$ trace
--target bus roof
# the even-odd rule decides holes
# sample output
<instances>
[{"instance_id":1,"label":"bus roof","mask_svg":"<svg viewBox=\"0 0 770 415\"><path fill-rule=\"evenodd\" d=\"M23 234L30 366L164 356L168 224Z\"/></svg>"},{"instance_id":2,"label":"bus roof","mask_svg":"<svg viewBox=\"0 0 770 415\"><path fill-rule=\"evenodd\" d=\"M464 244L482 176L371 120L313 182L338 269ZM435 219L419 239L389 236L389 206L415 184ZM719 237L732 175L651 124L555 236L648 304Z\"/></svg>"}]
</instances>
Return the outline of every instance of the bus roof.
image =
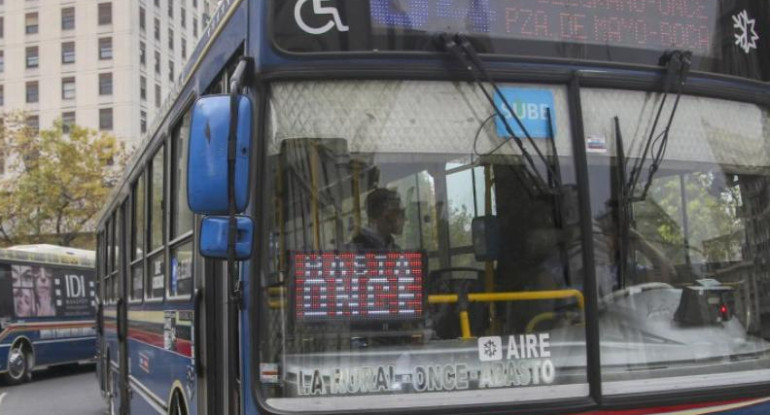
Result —
<instances>
[{"instance_id":1,"label":"bus roof","mask_svg":"<svg viewBox=\"0 0 770 415\"><path fill-rule=\"evenodd\" d=\"M4 260L18 262L26 262L89 267L95 267L95 255L94 251L80 249L46 244L36 244L34 245L19 245L0 250L0 261Z\"/></svg>"}]
</instances>

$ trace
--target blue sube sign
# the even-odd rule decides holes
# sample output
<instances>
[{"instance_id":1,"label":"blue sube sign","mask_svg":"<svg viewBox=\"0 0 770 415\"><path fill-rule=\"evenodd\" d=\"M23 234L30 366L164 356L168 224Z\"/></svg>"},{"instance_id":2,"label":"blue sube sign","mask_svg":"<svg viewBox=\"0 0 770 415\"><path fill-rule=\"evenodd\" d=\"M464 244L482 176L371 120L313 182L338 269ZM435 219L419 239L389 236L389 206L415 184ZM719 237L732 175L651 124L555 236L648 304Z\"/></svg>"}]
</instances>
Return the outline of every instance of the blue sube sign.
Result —
<instances>
[{"instance_id":1,"label":"blue sube sign","mask_svg":"<svg viewBox=\"0 0 770 415\"><path fill-rule=\"evenodd\" d=\"M553 135L556 136L556 128L553 92L549 90L504 87L500 89L508 103L520 120L532 138L548 138L549 134L546 109L550 108ZM498 94L495 94L495 104L506 118L516 136L524 138L524 133ZM497 134L502 138L511 138L502 119L495 117Z\"/></svg>"}]
</instances>

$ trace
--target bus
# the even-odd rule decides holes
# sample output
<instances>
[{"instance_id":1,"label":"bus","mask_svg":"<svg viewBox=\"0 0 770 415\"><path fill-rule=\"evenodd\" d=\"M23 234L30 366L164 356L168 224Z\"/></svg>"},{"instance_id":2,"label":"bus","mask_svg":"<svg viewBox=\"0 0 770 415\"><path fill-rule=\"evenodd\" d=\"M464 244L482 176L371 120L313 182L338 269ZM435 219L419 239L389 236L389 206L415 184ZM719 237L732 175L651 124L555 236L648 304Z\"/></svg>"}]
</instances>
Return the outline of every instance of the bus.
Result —
<instances>
[{"instance_id":1,"label":"bus","mask_svg":"<svg viewBox=\"0 0 770 415\"><path fill-rule=\"evenodd\" d=\"M9 385L19 384L31 380L33 371L42 370L55 365L82 363L93 363L96 353L96 333L95 310L96 303L95 256L93 251L50 245L40 244L36 245L19 245L0 250L0 373Z\"/></svg>"},{"instance_id":2,"label":"bus","mask_svg":"<svg viewBox=\"0 0 770 415\"><path fill-rule=\"evenodd\" d=\"M708 413L757 414L770 412L770 46L770 2L763 0L666 0L644 1L578 0L223 0L102 214L98 226L100 385L113 414L617 414Z\"/></svg>"}]
</instances>

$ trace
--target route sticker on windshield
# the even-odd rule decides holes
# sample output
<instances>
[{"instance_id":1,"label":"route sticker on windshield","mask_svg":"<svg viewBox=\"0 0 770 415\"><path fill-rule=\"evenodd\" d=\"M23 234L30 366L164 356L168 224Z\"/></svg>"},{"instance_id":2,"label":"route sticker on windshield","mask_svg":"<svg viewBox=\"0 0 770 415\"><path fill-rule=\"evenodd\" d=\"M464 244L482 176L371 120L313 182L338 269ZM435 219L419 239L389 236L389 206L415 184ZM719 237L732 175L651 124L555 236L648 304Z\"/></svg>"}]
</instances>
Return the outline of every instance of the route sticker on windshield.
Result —
<instances>
[{"instance_id":1,"label":"route sticker on windshield","mask_svg":"<svg viewBox=\"0 0 770 415\"><path fill-rule=\"evenodd\" d=\"M596 134L588 134L586 138L586 151L589 153L598 153L603 154L607 153L607 148L606 137L602 135Z\"/></svg>"},{"instance_id":2,"label":"route sticker on windshield","mask_svg":"<svg viewBox=\"0 0 770 415\"><path fill-rule=\"evenodd\" d=\"M260 379L262 383L276 384L280 383L279 374L278 363L260 363Z\"/></svg>"}]
</instances>

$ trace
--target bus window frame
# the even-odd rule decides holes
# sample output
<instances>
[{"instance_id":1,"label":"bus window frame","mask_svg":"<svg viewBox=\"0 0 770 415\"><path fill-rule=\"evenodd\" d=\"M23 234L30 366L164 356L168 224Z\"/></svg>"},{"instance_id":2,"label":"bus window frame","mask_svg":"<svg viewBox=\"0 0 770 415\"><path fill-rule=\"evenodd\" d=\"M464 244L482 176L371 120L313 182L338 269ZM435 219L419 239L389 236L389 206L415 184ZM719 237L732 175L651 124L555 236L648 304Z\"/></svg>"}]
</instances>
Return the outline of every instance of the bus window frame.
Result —
<instances>
[{"instance_id":1,"label":"bus window frame","mask_svg":"<svg viewBox=\"0 0 770 415\"><path fill-rule=\"evenodd\" d=\"M176 199L175 194L176 177L178 162L180 158L176 157L178 149L177 146L178 134L180 134L186 117L190 116L190 129L193 106L196 100L196 94L192 93L190 96L183 100L182 108L172 120L170 124L169 144L171 148L169 152L169 175L166 181L169 185L169 212L169 244L173 244L186 237L191 236L194 232L196 219L195 214L191 212L192 220L189 229L180 234L176 228L176 221L178 214L178 207L183 203ZM185 153L181 158L184 162L186 167L188 157ZM185 151L189 153L189 143ZM180 186L186 186L186 183L179 183Z\"/></svg>"},{"instance_id":2,"label":"bus window frame","mask_svg":"<svg viewBox=\"0 0 770 415\"><path fill-rule=\"evenodd\" d=\"M197 97L195 93L191 93L186 99L182 100L184 104L171 123L170 133L166 139L170 144L171 148L168 154L169 175L164 178L164 184L168 189L167 195L168 205L172 208L168 210L168 238L166 256L165 297L168 302L189 302L195 289L196 284L194 259L191 265L192 290L190 294L172 295L170 282L171 274L171 260L173 251L188 243L192 246L194 258L196 248L194 238L197 220L196 215L192 213L192 221L190 229L180 234L176 234L177 207L182 201L177 200L175 191L176 175L179 158L175 157L177 152L177 134L181 133L181 129L186 115L190 114ZM182 158L186 164L187 158L184 154ZM186 186L186 183L180 183L180 186Z\"/></svg>"},{"instance_id":3,"label":"bus window frame","mask_svg":"<svg viewBox=\"0 0 770 415\"><path fill-rule=\"evenodd\" d=\"M116 256L117 254L117 240L116 236L117 220L121 203L118 203L116 209L113 210L110 215L110 235L108 243L109 254L111 259L107 275L107 284L110 294L109 298L110 304L117 304L119 297L119 292L116 290L116 281L119 277L119 268Z\"/></svg>"},{"instance_id":4,"label":"bus window frame","mask_svg":"<svg viewBox=\"0 0 770 415\"><path fill-rule=\"evenodd\" d=\"M147 244L147 199L148 187L146 181L146 176L147 167L143 166L142 172L132 184L131 186L130 203L131 211L129 216L131 233L131 259L129 262L127 275L129 288L128 297L128 304L140 304L144 302L145 281L146 269L146 257L145 252ZM141 207L144 213L144 231L142 241L137 241L136 212L138 210L136 204L137 200L136 195L140 181L144 183L143 190L143 203ZM134 277L133 273L135 268L141 268L142 272L142 295L138 298L135 296ZM141 248L141 255L137 255L137 248Z\"/></svg>"},{"instance_id":5,"label":"bus window frame","mask_svg":"<svg viewBox=\"0 0 770 415\"><path fill-rule=\"evenodd\" d=\"M588 191L587 162L585 147L585 137L582 127L582 108L579 93L580 85L577 81L579 74L570 79L547 83L534 79L511 77L497 80L501 82L530 83L551 88L564 88L564 97L569 113L569 141L574 152L568 156L572 161L580 199L579 214L583 263L586 268L584 294L596 287L596 271L593 266L594 245L591 236L591 221ZM604 398L601 392L601 377L599 361L598 300L596 296L586 294L584 343L586 360L585 379L586 394L580 397L568 396L551 397L545 400L521 400L512 399L503 403L484 403L484 411L520 412L529 410L538 404L545 409L531 411L540 414L556 412L575 413L609 408L608 404L597 404L597 396ZM268 165L267 137L270 121L267 114L270 110L271 82L296 80L281 78L270 82L254 100L262 105L256 108L258 121L265 120L264 125L255 126L256 143L253 163L259 166L253 174L257 176L256 184L269 179L271 174L264 166ZM257 357L261 355L264 337L261 331L261 314L262 298L265 288L256 283L251 285L249 295L253 305L248 313L250 320L250 354ZM269 414L300 414L302 411L287 411L268 404L268 397L261 388L259 365L251 365L252 395L260 411ZM427 252L426 261L434 260L439 262L440 267L449 266L454 255L473 252L466 247L453 248L448 234L445 238L446 250L439 244L436 251ZM438 406L391 408L390 411L399 414L411 414L425 411L429 412L439 410L443 413L473 413L474 406L466 404L457 404L448 407ZM434 199L445 201L444 209L448 209L448 199L446 179L448 175L464 168L441 171L441 181L434 176ZM271 218L258 208L250 208L248 212L258 218L258 228L269 228ZM251 279L259 279L264 265L259 263L263 257L256 255L257 260L250 261L248 272ZM253 206L260 206L256 201L264 202L264 191L261 187L251 194ZM351 414L367 410L359 408L335 412L318 411L324 414L338 413ZM357 81L372 81L380 78L365 77L353 79ZM267 234L256 233L262 242L266 242ZM417 78L425 82L436 81L435 77L429 79ZM449 79L440 78L437 82L453 82ZM442 181L443 190L435 188ZM376 409L372 412L380 413L387 410ZM493 203L495 212L499 208ZM440 235L436 241L443 240Z\"/></svg>"},{"instance_id":6,"label":"bus window frame","mask_svg":"<svg viewBox=\"0 0 770 415\"><path fill-rule=\"evenodd\" d=\"M169 235L168 230L169 223L168 194L169 188L167 179L168 175L168 161L169 155L168 146L168 134L162 131L159 143L153 150L148 160L147 166L144 170L147 174L149 185L146 186L147 196L146 200L148 219L146 222L147 238L150 243L147 246L151 248L152 244L152 227L153 219L158 220L152 217L152 196L153 192L152 179L154 172L153 167L153 163L159 152L163 152L162 161L162 166L163 174L161 182L162 187L161 191L164 198L161 205L161 212L160 216L163 222L161 226L162 231L160 246L146 253L143 257L145 262L143 302L148 304L155 303L161 303L165 301L166 293L166 287L164 287L163 292L160 296L152 296L151 279L149 269L149 263L162 255L164 262L164 273L168 274L168 244L166 241ZM164 274L164 286L166 278Z\"/></svg>"}]
</instances>

